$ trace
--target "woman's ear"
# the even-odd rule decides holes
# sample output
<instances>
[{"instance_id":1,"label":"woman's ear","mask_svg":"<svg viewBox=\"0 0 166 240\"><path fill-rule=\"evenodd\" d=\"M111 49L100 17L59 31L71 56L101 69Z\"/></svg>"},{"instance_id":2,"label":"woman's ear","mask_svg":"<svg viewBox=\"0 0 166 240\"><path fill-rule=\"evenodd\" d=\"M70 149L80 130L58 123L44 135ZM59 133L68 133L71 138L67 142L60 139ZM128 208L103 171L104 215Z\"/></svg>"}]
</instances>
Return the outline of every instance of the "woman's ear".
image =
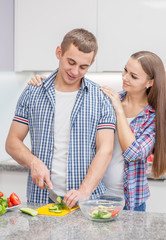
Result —
<instances>
[{"instance_id":1,"label":"woman's ear","mask_svg":"<svg viewBox=\"0 0 166 240\"><path fill-rule=\"evenodd\" d=\"M59 61L62 54L62 50L60 46L59 45L56 49L56 56Z\"/></svg>"},{"instance_id":2,"label":"woman's ear","mask_svg":"<svg viewBox=\"0 0 166 240\"><path fill-rule=\"evenodd\" d=\"M148 88L153 86L154 82L154 79L152 79L148 81Z\"/></svg>"}]
</instances>

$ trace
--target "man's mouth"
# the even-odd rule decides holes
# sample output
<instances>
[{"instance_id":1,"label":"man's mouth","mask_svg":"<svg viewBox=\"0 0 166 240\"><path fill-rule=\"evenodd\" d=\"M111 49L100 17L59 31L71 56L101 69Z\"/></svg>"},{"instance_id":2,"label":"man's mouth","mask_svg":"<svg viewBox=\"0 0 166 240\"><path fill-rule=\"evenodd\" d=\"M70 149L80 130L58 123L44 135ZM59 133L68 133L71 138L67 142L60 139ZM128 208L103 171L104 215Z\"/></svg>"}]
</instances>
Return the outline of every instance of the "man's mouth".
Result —
<instances>
[{"instance_id":1,"label":"man's mouth","mask_svg":"<svg viewBox=\"0 0 166 240\"><path fill-rule=\"evenodd\" d=\"M67 73L69 80L75 80L77 78L75 76L71 76L71 75Z\"/></svg>"}]
</instances>

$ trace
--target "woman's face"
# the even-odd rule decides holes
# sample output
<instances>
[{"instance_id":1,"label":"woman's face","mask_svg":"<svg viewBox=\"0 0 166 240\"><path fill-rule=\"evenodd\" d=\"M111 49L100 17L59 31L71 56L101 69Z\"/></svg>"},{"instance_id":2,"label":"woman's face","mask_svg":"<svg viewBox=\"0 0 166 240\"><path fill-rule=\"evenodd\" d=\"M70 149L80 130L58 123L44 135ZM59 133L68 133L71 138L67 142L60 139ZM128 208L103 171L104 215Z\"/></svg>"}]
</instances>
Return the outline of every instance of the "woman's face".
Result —
<instances>
[{"instance_id":1,"label":"woman's face","mask_svg":"<svg viewBox=\"0 0 166 240\"><path fill-rule=\"evenodd\" d=\"M134 59L135 58L130 58L127 63L122 74L123 86L123 90L128 92L131 93L145 93L147 88L151 87L153 83L153 81L151 80L149 80L148 76L144 71L141 65L138 60Z\"/></svg>"}]
</instances>

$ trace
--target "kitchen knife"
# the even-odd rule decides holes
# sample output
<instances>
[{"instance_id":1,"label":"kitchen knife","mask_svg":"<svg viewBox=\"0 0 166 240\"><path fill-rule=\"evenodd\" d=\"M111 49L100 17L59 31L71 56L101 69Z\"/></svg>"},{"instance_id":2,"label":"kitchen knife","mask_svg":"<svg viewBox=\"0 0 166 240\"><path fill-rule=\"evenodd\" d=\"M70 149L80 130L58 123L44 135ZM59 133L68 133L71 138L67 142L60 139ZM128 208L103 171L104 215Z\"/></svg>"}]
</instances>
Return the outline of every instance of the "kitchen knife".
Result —
<instances>
[{"instance_id":1,"label":"kitchen knife","mask_svg":"<svg viewBox=\"0 0 166 240\"><path fill-rule=\"evenodd\" d=\"M61 202L57 201L57 197L59 197L53 190L49 189L49 188L46 182L44 182L45 189L46 188L49 192L49 198L54 202L59 204L60 203L65 207L63 208L68 208L66 209L71 210L62 199L60 196Z\"/></svg>"},{"instance_id":2,"label":"kitchen knife","mask_svg":"<svg viewBox=\"0 0 166 240\"><path fill-rule=\"evenodd\" d=\"M49 188L46 182L44 182L44 187L48 190L49 194L49 197L53 202L58 203L60 203L56 200L58 196L53 190L49 189Z\"/></svg>"}]
</instances>

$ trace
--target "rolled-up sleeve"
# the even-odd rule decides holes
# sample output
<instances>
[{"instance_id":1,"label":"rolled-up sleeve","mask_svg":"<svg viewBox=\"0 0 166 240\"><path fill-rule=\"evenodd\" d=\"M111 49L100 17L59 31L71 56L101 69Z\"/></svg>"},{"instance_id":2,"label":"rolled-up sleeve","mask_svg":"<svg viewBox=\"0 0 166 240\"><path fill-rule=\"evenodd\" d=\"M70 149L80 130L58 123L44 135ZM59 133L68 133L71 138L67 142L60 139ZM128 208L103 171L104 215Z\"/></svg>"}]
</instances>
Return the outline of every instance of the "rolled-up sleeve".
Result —
<instances>
[{"instance_id":1,"label":"rolled-up sleeve","mask_svg":"<svg viewBox=\"0 0 166 240\"><path fill-rule=\"evenodd\" d=\"M19 99L16 106L15 113L14 118L13 116L13 121L15 121L28 125L29 123L28 117L29 101L29 86L27 86L19 98Z\"/></svg>"},{"instance_id":2,"label":"rolled-up sleeve","mask_svg":"<svg viewBox=\"0 0 166 240\"><path fill-rule=\"evenodd\" d=\"M138 139L135 140L126 150L126 151L122 154L125 160L129 162L132 161L137 161L141 159L145 159L149 156L152 151L154 147L155 141L155 118L153 118L153 120L144 130Z\"/></svg>"},{"instance_id":3,"label":"rolled-up sleeve","mask_svg":"<svg viewBox=\"0 0 166 240\"><path fill-rule=\"evenodd\" d=\"M114 109L110 100L104 95L103 94L102 110L102 114L99 121L97 128L97 130L104 129L110 129L115 130L116 124L116 117Z\"/></svg>"}]
</instances>

